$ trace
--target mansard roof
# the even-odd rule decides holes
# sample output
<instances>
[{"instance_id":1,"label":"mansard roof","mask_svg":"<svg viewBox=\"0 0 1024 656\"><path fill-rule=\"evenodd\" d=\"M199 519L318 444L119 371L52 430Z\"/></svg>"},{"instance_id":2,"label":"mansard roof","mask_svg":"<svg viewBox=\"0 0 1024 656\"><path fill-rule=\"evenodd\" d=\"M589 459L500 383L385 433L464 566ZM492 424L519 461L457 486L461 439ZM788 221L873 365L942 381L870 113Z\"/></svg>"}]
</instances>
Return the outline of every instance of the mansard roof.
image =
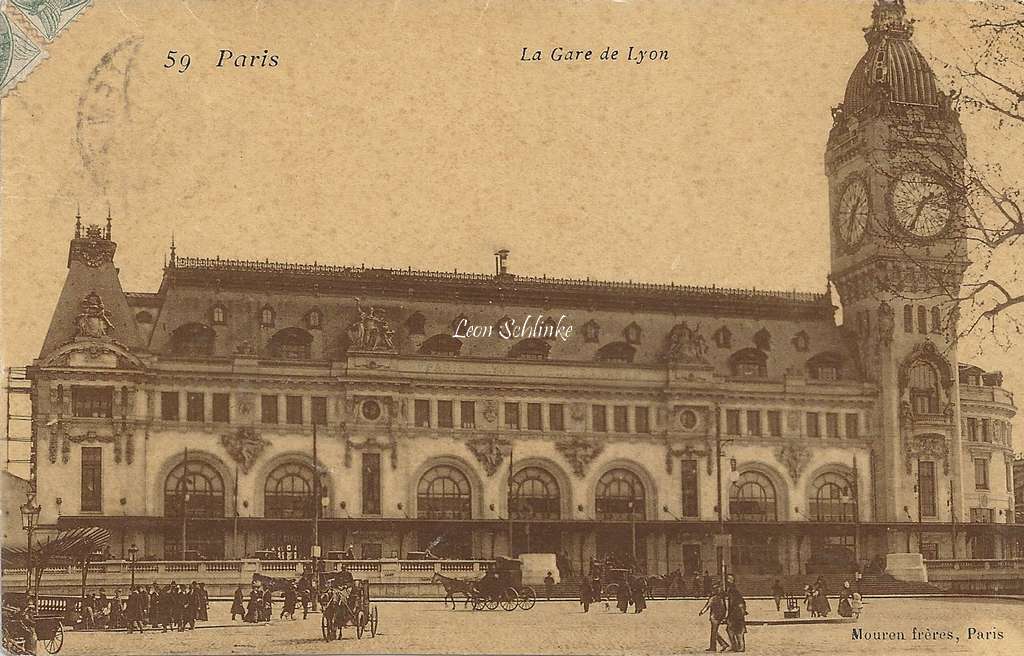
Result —
<instances>
[{"instance_id":1,"label":"mansard roof","mask_svg":"<svg viewBox=\"0 0 1024 656\"><path fill-rule=\"evenodd\" d=\"M727 316L832 321L834 310L828 293L761 290L654 283L610 281L514 275L510 273L488 274L311 264L213 258L175 257L165 269L161 291L173 286L196 286L226 290L272 292L311 292L352 297L367 294L410 298L527 306L679 313L683 312Z\"/></svg>"}]
</instances>

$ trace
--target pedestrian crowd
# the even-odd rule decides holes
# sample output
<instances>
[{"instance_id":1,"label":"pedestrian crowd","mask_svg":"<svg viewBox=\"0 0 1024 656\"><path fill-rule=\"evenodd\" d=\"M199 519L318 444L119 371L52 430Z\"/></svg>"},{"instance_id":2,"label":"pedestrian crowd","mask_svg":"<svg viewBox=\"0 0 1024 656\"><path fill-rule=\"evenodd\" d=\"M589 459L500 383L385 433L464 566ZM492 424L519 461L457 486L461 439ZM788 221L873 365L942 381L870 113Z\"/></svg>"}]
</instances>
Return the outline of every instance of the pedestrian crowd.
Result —
<instances>
[{"instance_id":1,"label":"pedestrian crowd","mask_svg":"<svg viewBox=\"0 0 1024 656\"><path fill-rule=\"evenodd\" d=\"M611 558L601 560L591 558L589 573L580 580L580 602L584 612L588 612L591 605L600 602L606 602L606 608L609 600L614 595L616 607L621 613L627 613L631 606L635 613L641 613L646 607L646 601L649 591L647 577L636 574L633 568L621 568L622 563Z\"/></svg>"},{"instance_id":2,"label":"pedestrian crowd","mask_svg":"<svg viewBox=\"0 0 1024 656\"><path fill-rule=\"evenodd\" d=\"M268 586L264 586L259 583L254 583L249 591L247 603L245 593L241 584L237 587L233 595L230 618L234 621L238 618L247 623L269 622L273 616L274 590ZM299 585L287 585L283 591L283 605L278 619L296 620L295 614L298 606L301 602L303 620L308 617L311 601L311 587L300 580Z\"/></svg>"},{"instance_id":3,"label":"pedestrian crowd","mask_svg":"<svg viewBox=\"0 0 1024 656\"><path fill-rule=\"evenodd\" d=\"M160 586L155 582L150 586L140 585L129 589L127 596L122 595L121 590L115 590L113 596L108 597L104 590L88 594L81 599L76 617L78 626L83 629L117 630L126 628L128 633L143 632L147 625L152 629L185 631L194 629L197 622L208 621L209 596L203 583L194 581L189 584L179 584L173 581L168 586Z\"/></svg>"}]
</instances>

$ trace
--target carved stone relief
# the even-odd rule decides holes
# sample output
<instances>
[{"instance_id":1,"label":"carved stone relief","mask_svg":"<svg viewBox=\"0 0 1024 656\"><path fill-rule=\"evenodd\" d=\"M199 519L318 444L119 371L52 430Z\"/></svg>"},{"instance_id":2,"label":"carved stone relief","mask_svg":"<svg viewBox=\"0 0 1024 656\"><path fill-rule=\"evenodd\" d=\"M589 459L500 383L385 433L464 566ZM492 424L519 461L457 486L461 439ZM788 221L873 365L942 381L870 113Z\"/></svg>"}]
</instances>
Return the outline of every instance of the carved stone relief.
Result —
<instances>
[{"instance_id":1,"label":"carved stone relief","mask_svg":"<svg viewBox=\"0 0 1024 656\"><path fill-rule=\"evenodd\" d=\"M922 458L930 458L941 459L943 463L943 473L948 476L949 470L949 450L946 437L936 434L929 435L904 436L905 471L908 475L912 473L914 460Z\"/></svg>"},{"instance_id":2,"label":"carved stone relief","mask_svg":"<svg viewBox=\"0 0 1024 656\"><path fill-rule=\"evenodd\" d=\"M678 363L707 363L706 356L708 348L704 337L700 332L700 325L690 328L685 321L673 327L665 339L665 344L662 354L662 359L667 362Z\"/></svg>"},{"instance_id":3,"label":"carved stone relief","mask_svg":"<svg viewBox=\"0 0 1024 656\"><path fill-rule=\"evenodd\" d=\"M511 441L507 439L493 436L470 439L466 443L467 447L481 464L484 468L488 476L493 476L504 461L505 454L511 446Z\"/></svg>"},{"instance_id":4,"label":"carved stone relief","mask_svg":"<svg viewBox=\"0 0 1024 656\"><path fill-rule=\"evenodd\" d=\"M488 425L492 425L496 424L498 417L498 408L496 400L485 400L483 408L483 418Z\"/></svg>"},{"instance_id":5,"label":"carved stone relief","mask_svg":"<svg viewBox=\"0 0 1024 656\"><path fill-rule=\"evenodd\" d=\"M239 427L233 432L221 435L221 443L229 455L240 467L244 473L248 473L261 453L271 443L263 438L252 427Z\"/></svg>"},{"instance_id":6,"label":"carved stone relief","mask_svg":"<svg viewBox=\"0 0 1024 656\"><path fill-rule=\"evenodd\" d=\"M811 453L806 447L795 445L788 445L779 447L775 451L775 456L780 463L785 466L791 478L795 483L799 478L804 469L811 459Z\"/></svg>"},{"instance_id":7,"label":"carved stone relief","mask_svg":"<svg viewBox=\"0 0 1024 656\"><path fill-rule=\"evenodd\" d=\"M348 326L347 331L352 349L363 351L395 351L393 339L395 332L385 318L383 309L370 307L365 311L356 298L356 308L359 314L359 319Z\"/></svg>"},{"instance_id":8,"label":"carved stone relief","mask_svg":"<svg viewBox=\"0 0 1024 656\"><path fill-rule=\"evenodd\" d=\"M393 470L398 468L398 458L397 441L393 436L385 443L372 436L360 442L357 442L346 436L345 441L344 464L346 468L351 468L352 464L352 451L381 451L390 450L390 463Z\"/></svg>"},{"instance_id":9,"label":"carved stone relief","mask_svg":"<svg viewBox=\"0 0 1024 656\"><path fill-rule=\"evenodd\" d=\"M568 461L575 475L580 478L584 476L588 465L603 451L604 447L600 443L587 441L579 438L556 442L555 447Z\"/></svg>"},{"instance_id":10,"label":"carved stone relief","mask_svg":"<svg viewBox=\"0 0 1024 656\"><path fill-rule=\"evenodd\" d=\"M709 462L712 456L709 451L705 449L698 449L689 444L681 448L676 448L669 445L666 446L666 456L665 460L666 470L667 474L673 474L674 462L677 459L693 459L708 458Z\"/></svg>"}]
</instances>

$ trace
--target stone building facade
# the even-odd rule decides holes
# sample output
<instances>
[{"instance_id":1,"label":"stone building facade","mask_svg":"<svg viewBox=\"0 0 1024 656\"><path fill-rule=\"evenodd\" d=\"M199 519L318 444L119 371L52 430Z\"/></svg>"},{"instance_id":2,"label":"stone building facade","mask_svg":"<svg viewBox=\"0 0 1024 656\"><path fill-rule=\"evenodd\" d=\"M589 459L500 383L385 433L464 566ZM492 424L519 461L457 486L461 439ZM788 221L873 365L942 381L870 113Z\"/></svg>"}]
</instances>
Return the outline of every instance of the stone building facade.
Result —
<instances>
[{"instance_id":1,"label":"stone building facade","mask_svg":"<svg viewBox=\"0 0 1024 656\"><path fill-rule=\"evenodd\" d=\"M399 557L415 551L468 559L529 552L556 552L576 569L597 554L635 560L650 572L713 570L724 557L739 571L798 574L909 549L933 558L1010 556L1013 510L1010 422L1016 409L999 376L957 361L955 308L936 291L958 283L967 262L952 188L931 167L928 153L961 138L956 112L912 42L902 2L877 2L867 52L854 71L828 140L826 170L832 202L832 279L844 311L839 325L830 291L795 293L527 277L512 274L501 251L493 275L178 257L173 248L158 292L124 292L119 281L111 226L75 224L66 281L39 357L28 370L34 385L36 476L43 523L60 527L102 524L114 533L114 554L132 542L152 558L235 558L270 550L282 557L307 557L316 542L325 556L353 545L357 558ZM942 171L956 177L954 156Z\"/></svg>"}]
</instances>

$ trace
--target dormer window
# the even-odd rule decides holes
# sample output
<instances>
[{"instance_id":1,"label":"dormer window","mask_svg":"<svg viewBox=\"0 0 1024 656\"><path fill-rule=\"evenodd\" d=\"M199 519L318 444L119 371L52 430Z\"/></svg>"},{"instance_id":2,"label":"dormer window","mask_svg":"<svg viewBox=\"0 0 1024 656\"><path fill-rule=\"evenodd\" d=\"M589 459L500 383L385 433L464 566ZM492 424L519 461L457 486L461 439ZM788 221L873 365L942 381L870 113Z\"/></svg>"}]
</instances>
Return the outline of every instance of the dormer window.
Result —
<instances>
[{"instance_id":1,"label":"dormer window","mask_svg":"<svg viewBox=\"0 0 1024 656\"><path fill-rule=\"evenodd\" d=\"M730 358L729 363L732 375L741 378L763 378L767 376L767 355L758 349L748 348L734 353Z\"/></svg>"},{"instance_id":2,"label":"dormer window","mask_svg":"<svg viewBox=\"0 0 1024 656\"><path fill-rule=\"evenodd\" d=\"M620 341L608 344L598 350L595 357L597 361L609 363L632 363L635 356L636 348L624 342Z\"/></svg>"},{"instance_id":3,"label":"dormer window","mask_svg":"<svg viewBox=\"0 0 1024 656\"><path fill-rule=\"evenodd\" d=\"M437 334L426 340L419 349L419 353L425 355L453 357L459 355L462 345L462 341L447 334Z\"/></svg>"},{"instance_id":4,"label":"dormer window","mask_svg":"<svg viewBox=\"0 0 1024 656\"><path fill-rule=\"evenodd\" d=\"M535 360L546 360L550 349L550 344L545 340L537 338L528 338L519 342L512 347L509 352L509 357L514 359Z\"/></svg>"},{"instance_id":5,"label":"dormer window","mask_svg":"<svg viewBox=\"0 0 1024 656\"><path fill-rule=\"evenodd\" d=\"M828 382L840 380L842 376L842 359L837 353L822 353L810 359L807 363L807 375L810 380Z\"/></svg>"},{"instance_id":6,"label":"dormer window","mask_svg":"<svg viewBox=\"0 0 1024 656\"><path fill-rule=\"evenodd\" d=\"M713 334L712 338L718 348L731 348L732 344L732 334L728 327L722 326Z\"/></svg>"},{"instance_id":7,"label":"dormer window","mask_svg":"<svg viewBox=\"0 0 1024 656\"><path fill-rule=\"evenodd\" d=\"M223 305L218 304L213 306L210 311L210 320L213 325L224 325L226 322L226 310Z\"/></svg>"},{"instance_id":8,"label":"dormer window","mask_svg":"<svg viewBox=\"0 0 1024 656\"><path fill-rule=\"evenodd\" d=\"M415 312L406 319L406 326L410 335L425 335L425 316L419 312Z\"/></svg>"},{"instance_id":9,"label":"dormer window","mask_svg":"<svg viewBox=\"0 0 1024 656\"><path fill-rule=\"evenodd\" d=\"M277 359L296 360L308 360L311 356L311 348L312 336L302 329L293 327L281 330L272 337L269 344L269 350L272 357Z\"/></svg>"},{"instance_id":10,"label":"dormer window","mask_svg":"<svg viewBox=\"0 0 1024 656\"><path fill-rule=\"evenodd\" d=\"M322 313L317 309L313 309L308 312L306 316L306 321L308 329L320 329L322 326Z\"/></svg>"},{"instance_id":11,"label":"dormer window","mask_svg":"<svg viewBox=\"0 0 1024 656\"><path fill-rule=\"evenodd\" d=\"M264 306L261 310L261 317L260 322L262 327L273 327L275 322L275 311L269 306Z\"/></svg>"},{"instance_id":12,"label":"dormer window","mask_svg":"<svg viewBox=\"0 0 1024 656\"><path fill-rule=\"evenodd\" d=\"M582 331L585 343L595 343L599 341L600 335L600 328L598 323L592 319L582 326Z\"/></svg>"},{"instance_id":13,"label":"dormer window","mask_svg":"<svg viewBox=\"0 0 1024 656\"><path fill-rule=\"evenodd\" d=\"M753 340L756 347L763 351L771 351L771 336L770 332L763 328L754 335Z\"/></svg>"},{"instance_id":14,"label":"dormer window","mask_svg":"<svg viewBox=\"0 0 1024 656\"><path fill-rule=\"evenodd\" d=\"M804 331L799 331L794 337L792 341L795 348L798 352L806 352L809 347L809 335Z\"/></svg>"}]
</instances>

